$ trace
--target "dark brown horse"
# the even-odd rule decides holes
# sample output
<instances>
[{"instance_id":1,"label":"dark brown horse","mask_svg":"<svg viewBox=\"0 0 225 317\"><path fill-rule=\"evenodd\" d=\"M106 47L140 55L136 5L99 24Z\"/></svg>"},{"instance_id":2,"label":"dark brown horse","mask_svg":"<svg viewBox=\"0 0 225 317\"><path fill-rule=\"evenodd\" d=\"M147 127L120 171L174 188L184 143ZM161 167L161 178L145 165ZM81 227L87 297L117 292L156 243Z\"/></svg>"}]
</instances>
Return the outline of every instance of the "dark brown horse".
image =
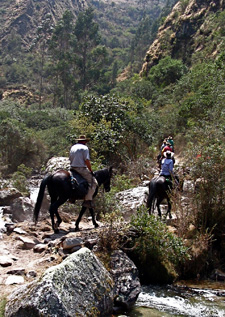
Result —
<instances>
[{"instance_id":1,"label":"dark brown horse","mask_svg":"<svg viewBox=\"0 0 225 317\"><path fill-rule=\"evenodd\" d=\"M160 177L155 177L150 181L149 186L149 193L147 201L147 205L146 205L149 211L149 214L152 214L154 211L155 205L157 206L158 212L159 217L161 218L161 211L160 206L161 202L165 199L167 200L168 207L167 212L165 218L169 213L169 217L172 218L171 211L171 203L170 199L171 189L172 183L169 183L164 176L158 176Z\"/></svg>"},{"instance_id":2,"label":"dark brown horse","mask_svg":"<svg viewBox=\"0 0 225 317\"><path fill-rule=\"evenodd\" d=\"M81 199L84 197L79 197L76 193L72 188L71 180L71 176L69 172L65 170L59 170L52 174L49 174L45 176L41 183L38 195L33 214L35 223L38 221L38 217L42 202L46 186L47 186L48 190L51 200L49 210L52 224L52 228L56 234L60 231L58 228L62 220L58 212L58 208L63 204L69 199ZM106 192L110 191L110 180L112 176L112 166L108 169L103 169L95 172L94 175L98 182L98 186L103 185ZM75 230L79 230L79 223L86 209L83 205L78 218L76 224ZM93 208L89 208L92 218L93 226L98 227L95 217ZM98 187L94 195L95 197L98 191ZM54 221L54 216L56 216L57 222Z\"/></svg>"}]
</instances>

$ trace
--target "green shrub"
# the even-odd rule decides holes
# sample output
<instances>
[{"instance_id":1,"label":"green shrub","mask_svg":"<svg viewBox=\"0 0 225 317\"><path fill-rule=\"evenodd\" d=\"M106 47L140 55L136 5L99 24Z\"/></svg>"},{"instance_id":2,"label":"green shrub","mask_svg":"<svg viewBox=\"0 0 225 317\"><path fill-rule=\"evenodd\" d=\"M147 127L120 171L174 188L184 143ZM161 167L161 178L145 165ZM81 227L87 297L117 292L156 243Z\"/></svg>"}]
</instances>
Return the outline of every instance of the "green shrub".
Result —
<instances>
[{"instance_id":1,"label":"green shrub","mask_svg":"<svg viewBox=\"0 0 225 317\"><path fill-rule=\"evenodd\" d=\"M19 191L25 196L29 196L29 185L26 177L22 172L16 171L18 172L13 173L12 177L13 185Z\"/></svg>"},{"instance_id":2,"label":"green shrub","mask_svg":"<svg viewBox=\"0 0 225 317\"><path fill-rule=\"evenodd\" d=\"M4 313L6 304L7 303L7 299L4 297L5 298L1 298L0 301L0 317L4 317Z\"/></svg>"},{"instance_id":3,"label":"green shrub","mask_svg":"<svg viewBox=\"0 0 225 317\"><path fill-rule=\"evenodd\" d=\"M37 168L43 161L45 154L44 148L43 144L37 136L32 130L27 128L24 124L19 121L15 119L11 119L7 118L1 122L0 130L1 155L3 162L3 164L7 166L7 169L9 173L17 170L17 168L20 164L24 164L30 167Z\"/></svg>"},{"instance_id":4,"label":"green shrub","mask_svg":"<svg viewBox=\"0 0 225 317\"><path fill-rule=\"evenodd\" d=\"M189 156L188 163L190 167L191 175L196 184L195 191L193 198L193 208L196 210L195 225L201 233L212 232L213 235L214 245L221 250L225 242L224 236L225 224L225 197L224 193L225 175L224 163L225 159L225 154L223 150L224 135L221 121L221 128L215 129L215 125L211 125L206 121L202 128L195 129L190 137L188 156ZM220 118L224 120L224 115Z\"/></svg>"},{"instance_id":5,"label":"green shrub","mask_svg":"<svg viewBox=\"0 0 225 317\"><path fill-rule=\"evenodd\" d=\"M137 212L137 215L134 216L131 221L131 227L136 234L131 246L132 250L132 257L141 271L142 277L146 283L151 282L165 283L173 281L173 279L177 277L180 265L188 259L188 251L183 242L182 239L176 236L168 230L167 226L159 220L158 220L152 215L150 216L143 205Z\"/></svg>"}]
</instances>

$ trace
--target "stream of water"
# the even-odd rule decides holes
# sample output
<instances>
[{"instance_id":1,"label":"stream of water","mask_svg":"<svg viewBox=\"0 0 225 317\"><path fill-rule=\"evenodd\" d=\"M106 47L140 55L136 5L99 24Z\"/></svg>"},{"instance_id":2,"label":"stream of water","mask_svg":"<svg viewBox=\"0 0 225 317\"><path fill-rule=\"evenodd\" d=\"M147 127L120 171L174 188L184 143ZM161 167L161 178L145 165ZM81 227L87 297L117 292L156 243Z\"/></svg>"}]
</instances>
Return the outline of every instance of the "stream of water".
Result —
<instances>
[{"instance_id":1,"label":"stream of water","mask_svg":"<svg viewBox=\"0 0 225 317\"><path fill-rule=\"evenodd\" d=\"M172 316L179 317L183 316L190 317L225 317L225 283L210 283L206 282L200 285L199 284L188 286L184 286L180 285L176 286L159 286L151 285L142 287L142 291L139 296L135 306L129 314L122 316L139 317L167 317Z\"/></svg>"}]
</instances>

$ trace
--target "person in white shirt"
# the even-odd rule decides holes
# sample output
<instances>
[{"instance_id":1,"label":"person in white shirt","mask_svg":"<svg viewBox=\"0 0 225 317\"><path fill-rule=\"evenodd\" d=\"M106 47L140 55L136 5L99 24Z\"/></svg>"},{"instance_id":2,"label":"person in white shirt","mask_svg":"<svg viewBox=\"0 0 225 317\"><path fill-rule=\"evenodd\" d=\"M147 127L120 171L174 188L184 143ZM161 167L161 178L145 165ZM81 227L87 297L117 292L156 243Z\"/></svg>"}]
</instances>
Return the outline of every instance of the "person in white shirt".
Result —
<instances>
[{"instance_id":1,"label":"person in white shirt","mask_svg":"<svg viewBox=\"0 0 225 317\"><path fill-rule=\"evenodd\" d=\"M78 142L71 147L69 156L71 169L73 172L73 170L80 174L82 176L88 181L89 187L87 195L85 196L83 206L90 208L93 208L93 201L92 203L93 195L98 185L96 178L95 178L93 173L91 164L90 159L89 149L86 144L89 140L85 135L81 135L76 141Z\"/></svg>"}]
</instances>

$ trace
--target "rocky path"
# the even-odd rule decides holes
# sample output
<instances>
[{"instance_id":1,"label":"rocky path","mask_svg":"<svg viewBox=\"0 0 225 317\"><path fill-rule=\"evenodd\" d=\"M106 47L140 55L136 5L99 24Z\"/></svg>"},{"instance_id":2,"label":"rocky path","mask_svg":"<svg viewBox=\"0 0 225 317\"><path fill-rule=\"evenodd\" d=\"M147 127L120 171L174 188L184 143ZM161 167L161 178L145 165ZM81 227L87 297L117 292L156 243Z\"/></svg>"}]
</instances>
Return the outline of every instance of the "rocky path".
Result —
<instances>
[{"instance_id":1,"label":"rocky path","mask_svg":"<svg viewBox=\"0 0 225 317\"><path fill-rule=\"evenodd\" d=\"M15 224L13 227L9 228L7 233L1 234L0 243L0 298L3 298L9 294L20 285L28 283L37 278L49 267L57 264L62 261L66 254L61 245L61 241L67 237L73 238L78 238L84 241L93 236L97 236L98 231L101 230L101 223L99 229L94 229L91 221L85 218L81 223L80 226L82 230L79 232L74 232L74 224L72 221L61 224L59 234L53 234L49 220L43 220L38 223L37 226L26 221Z\"/></svg>"}]
</instances>

